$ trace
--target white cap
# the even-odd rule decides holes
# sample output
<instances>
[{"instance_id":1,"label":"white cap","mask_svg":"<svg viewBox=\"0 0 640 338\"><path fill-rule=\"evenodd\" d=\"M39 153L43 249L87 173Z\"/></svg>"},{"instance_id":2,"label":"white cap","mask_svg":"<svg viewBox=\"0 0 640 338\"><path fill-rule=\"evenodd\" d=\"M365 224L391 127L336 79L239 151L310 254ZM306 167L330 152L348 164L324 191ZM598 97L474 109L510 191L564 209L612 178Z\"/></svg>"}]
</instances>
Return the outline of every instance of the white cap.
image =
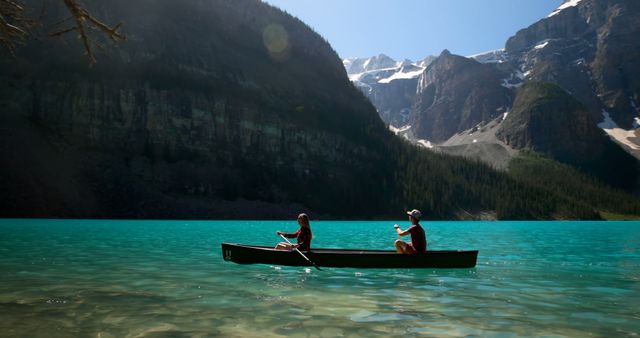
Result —
<instances>
[{"instance_id":1,"label":"white cap","mask_svg":"<svg viewBox=\"0 0 640 338\"><path fill-rule=\"evenodd\" d=\"M417 219L421 219L422 215L420 211L416 209L414 209L410 211L405 212L408 213L406 214L413 217Z\"/></svg>"}]
</instances>

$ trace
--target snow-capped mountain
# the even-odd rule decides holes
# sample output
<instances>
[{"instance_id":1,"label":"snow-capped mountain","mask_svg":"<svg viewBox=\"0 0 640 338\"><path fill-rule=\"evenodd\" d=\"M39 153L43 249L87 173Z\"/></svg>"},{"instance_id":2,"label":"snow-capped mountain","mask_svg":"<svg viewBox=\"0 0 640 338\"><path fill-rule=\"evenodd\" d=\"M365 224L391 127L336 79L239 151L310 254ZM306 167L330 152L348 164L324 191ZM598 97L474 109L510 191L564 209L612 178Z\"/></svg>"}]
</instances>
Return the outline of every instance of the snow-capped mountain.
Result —
<instances>
[{"instance_id":1,"label":"snow-capped mountain","mask_svg":"<svg viewBox=\"0 0 640 338\"><path fill-rule=\"evenodd\" d=\"M567 0L546 18L518 32L507 41L505 48L516 71L520 71L525 81L543 81L557 84L585 105L594 119L601 122L609 119L623 130L631 131L635 128L635 122L640 113L638 102L640 98L640 39L640 2L631 0ZM640 144L638 137L618 137L619 133L609 133L620 145L633 152Z\"/></svg>"},{"instance_id":2,"label":"snow-capped mountain","mask_svg":"<svg viewBox=\"0 0 640 338\"><path fill-rule=\"evenodd\" d=\"M352 74L361 73L369 71L390 68L394 68L398 66L398 62L383 54L382 54L368 58L348 58L343 61L348 74Z\"/></svg>"},{"instance_id":3,"label":"snow-capped mountain","mask_svg":"<svg viewBox=\"0 0 640 338\"><path fill-rule=\"evenodd\" d=\"M431 56L417 62L408 60L397 61L381 53L380 55L368 58L352 58L344 59L343 63L351 81L373 102L383 120L388 124L395 126L401 126L407 123L415 95L416 86L418 77L423 73L425 69L435 58Z\"/></svg>"},{"instance_id":4,"label":"snow-capped mountain","mask_svg":"<svg viewBox=\"0 0 640 338\"><path fill-rule=\"evenodd\" d=\"M609 139L595 136L594 130L609 137L630 154L640 158L640 6L638 0L566 0L557 9L541 20L519 31L507 40L504 48L465 57L445 52L425 66L412 88L403 88L402 96L390 86L381 86L389 79L400 78L399 67L388 69L365 82L366 75L352 76L356 84L369 90L368 95L385 120L393 125L399 133L419 144L427 144L435 149L474 156L491 161L488 152L498 149L501 154L514 154L521 149L541 151L581 167L593 169L592 174L601 175L616 165L634 168L637 164L629 161L608 145ZM389 120L387 98L394 100L403 99L402 119ZM572 108L564 111L545 104L546 99ZM552 107L557 114L548 114L534 106ZM634 175L632 169L628 181L639 183L637 171ZM529 83L548 83L557 87L528 86ZM567 94L561 100L555 87ZM574 120L577 125L567 126L569 120ZM513 105L520 102L516 113ZM553 143L562 139L563 145ZM558 114L569 114L569 119Z\"/></svg>"},{"instance_id":5,"label":"snow-capped mountain","mask_svg":"<svg viewBox=\"0 0 640 338\"><path fill-rule=\"evenodd\" d=\"M467 56L467 58L473 59L478 62L483 64L492 63L502 63L506 61L508 57L504 49L498 49L490 51L473 55Z\"/></svg>"},{"instance_id":6,"label":"snow-capped mountain","mask_svg":"<svg viewBox=\"0 0 640 338\"><path fill-rule=\"evenodd\" d=\"M368 58L349 58L342 60L351 81L357 81L369 84L374 83L388 83L396 79L406 79L417 78L420 74L433 59L433 57L429 57L417 62L406 59L402 61L396 61L381 53L380 55Z\"/></svg>"},{"instance_id":7,"label":"snow-capped mountain","mask_svg":"<svg viewBox=\"0 0 640 338\"><path fill-rule=\"evenodd\" d=\"M554 16L555 15L559 13L563 10L572 7L579 5L577 4L582 0L565 0L559 7L548 15L548 17Z\"/></svg>"}]
</instances>

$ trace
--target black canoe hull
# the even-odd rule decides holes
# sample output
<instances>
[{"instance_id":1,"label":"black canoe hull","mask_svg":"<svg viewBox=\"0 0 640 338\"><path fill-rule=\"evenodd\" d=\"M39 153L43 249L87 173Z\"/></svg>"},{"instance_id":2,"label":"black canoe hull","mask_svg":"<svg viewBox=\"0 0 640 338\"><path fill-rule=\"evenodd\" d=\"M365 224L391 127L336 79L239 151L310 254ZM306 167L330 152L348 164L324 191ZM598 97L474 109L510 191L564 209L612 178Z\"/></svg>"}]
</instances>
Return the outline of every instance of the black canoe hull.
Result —
<instances>
[{"instance_id":1,"label":"black canoe hull","mask_svg":"<svg viewBox=\"0 0 640 338\"><path fill-rule=\"evenodd\" d=\"M357 268L472 268L476 266L478 250L458 251L454 250L440 251L428 251L424 254L411 254L407 255L399 254L394 251L371 250L333 249L314 249L309 252L303 252L307 257L317 265L322 267ZM298 252L277 250L269 247L222 243L222 252L224 260L242 264L264 264L290 266L312 266Z\"/></svg>"}]
</instances>

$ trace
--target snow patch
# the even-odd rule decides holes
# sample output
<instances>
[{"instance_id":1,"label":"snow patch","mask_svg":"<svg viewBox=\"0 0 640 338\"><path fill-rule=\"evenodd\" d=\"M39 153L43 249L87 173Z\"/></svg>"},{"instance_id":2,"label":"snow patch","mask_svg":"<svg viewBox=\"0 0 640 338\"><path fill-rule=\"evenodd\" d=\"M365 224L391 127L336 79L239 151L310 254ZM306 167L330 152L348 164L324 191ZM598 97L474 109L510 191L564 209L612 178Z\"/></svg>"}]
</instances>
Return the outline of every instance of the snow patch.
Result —
<instances>
[{"instance_id":1,"label":"snow patch","mask_svg":"<svg viewBox=\"0 0 640 338\"><path fill-rule=\"evenodd\" d=\"M371 58L370 58L366 60L363 65L363 69L366 69L369 64L371 60Z\"/></svg>"},{"instance_id":2,"label":"snow patch","mask_svg":"<svg viewBox=\"0 0 640 338\"><path fill-rule=\"evenodd\" d=\"M633 128L636 129L640 128L640 117L635 117L634 120L633 124Z\"/></svg>"},{"instance_id":3,"label":"snow patch","mask_svg":"<svg viewBox=\"0 0 640 338\"><path fill-rule=\"evenodd\" d=\"M524 83L520 83L512 84L507 82L507 80L503 80L502 86L506 88L518 88L522 86L523 84Z\"/></svg>"},{"instance_id":4,"label":"snow patch","mask_svg":"<svg viewBox=\"0 0 640 338\"><path fill-rule=\"evenodd\" d=\"M528 72L524 74L520 71L519 70L511 74L509 78L506 78L502 79L502 86L508 88L518 88L523 85L523 81Z\"/></svg>"},{"instance_id":5,"label":"snow patch","mask_svg":"<svg viewBox=\"0 0 640 338\"><path fill-rule=\"evenodd\" d=\"M398 128L391 125L388 126L388 127L390 131L397 135L402 132L404 132L410 129L411 127L411 125L408 125Z\"/></svg>"},{"instance_id":6,"label":"snow patch","mask_svg":"<svg viewBox=\"0 0 640 338\"><path fill-rule=\"evenodd\" d=\"M566 1L555 10L548 15L548 17L551 17L559 13L563 10L567 8L573 7L578 5L579 4L581 0L568 0L570 1Z\"/></svg>"},{"instance_id":7,"label":"snow patch","mask_svg":"<svg viewBox=\"0 0 640 338\"><path fill-rule=\"evenodd\" d=\"M629 140L631 138L636 138L635 130L626 130L618 127L616 123L612 120L608 112L604 109L602 110L603 116L603 121L597 125L602 129L611 137L617 141L629 147L634 150L639 150L640 146L637 145ZM638 118L636 118L636 123L638 122Z\"/></svg>"},{"instance_id":8,"label":"snow patch","mask_svg":"<svg viewBox=\"0 0 640 338\"><path fill-rule=\"evenodd\" d=\"M472 55L466 57L472 59L473 59L480 63L486 64L495 63L501 63L505 62L506 58L506 54L504 49L498 49Z\"/></svg>"},{"instance_id":9,"label":"snow patch","mask_svg":"<svg viewBox=\"0 0 640 338\"><path fill-rule=\"evenodd\" d=\"M350 81L354 82L359 81L363 73L358 73L356 74L352 74L348 75Z\"/></svg>"},{"instance_id":10,"label":"snow patch","mask_svg":"<svg viewBox=\"0 0 640 338\"><path fill-rule=\"evenodd\" d=\"M509 113L510 112L506 112L503 114L502 121L504 121L506 119Z\"/></svg>"},{"instance_id":11,"label":"snow patch","mask_svg":"<svg viewBox=\"0 0 640 338\"><path fill-rule=\"evenodd\" d=\"M536 49L542 49L546 47L549 43L549 40L544 40L540 42L533 48Z\"/></svg>"},{"instance_id":12,"label":"snow patch","mask_svg":"<svg viewBox=\"0 0 640 338\"><path fill-rule=\"evenodd\" d=\"M395 73L391 76L390 77L379 80L378 83L389 83L394 80L401 79L410 79L419 77L423 72L425 70L421 68L421 69L415 71L409 72L397 72Z\"/></svg>"},{"instance_id":13,"label":"snow patch","mask_svg":"<svg viewBox=\"0 0 640 338\"><path fill-rule=\"evenodd\" d=\"M425 139L420 139L422 140L417 140L417 144L426 148L432 149L433 147L432 143L429 141Z\"/></svg>"},{"instance_id":14,"label":"snow patch","mask_svg":"<svg viewBox=\"0 0 640 338\"><path fill-rule=\"evenodd\" d=\"M350 74L348 76L351 82L360 81L361 81L364 76L374 74L374 75L378 73L397 70L397 68L381 68L383 69L378 69L366 71L360 73Z\"/></svg>"}]
</instances>

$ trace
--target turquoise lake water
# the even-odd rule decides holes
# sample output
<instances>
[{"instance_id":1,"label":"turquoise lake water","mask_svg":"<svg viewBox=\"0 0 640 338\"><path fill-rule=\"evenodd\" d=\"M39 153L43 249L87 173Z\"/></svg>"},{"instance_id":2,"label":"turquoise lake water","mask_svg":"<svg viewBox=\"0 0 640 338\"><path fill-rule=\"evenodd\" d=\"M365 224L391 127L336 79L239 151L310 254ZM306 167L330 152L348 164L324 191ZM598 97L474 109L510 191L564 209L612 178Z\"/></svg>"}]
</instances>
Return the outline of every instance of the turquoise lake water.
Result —
<instances>
[{"instance_id":1,"label":"turquoise lake water","mask_svg":"<svg viewBox=\"0 0 640 338\"><path fill-rule=\"evenodd\" d=\"M640 335L640 222L424 222L430 249L479 249L478 266L472 269L394 269L382 270L285 267L262 265L239 265L222 260L220 242L273 245L279 241L275 230L295 231L296 221L143 221L69 220L0 220L0 337L330 337L451 336L508 337L531 336L564 337L631 337ZM391 249L396 238L392 222L337 222L312 220L315 247ZM405 228L408 222L398 221Z\"/></svg>"}]
</instances>

